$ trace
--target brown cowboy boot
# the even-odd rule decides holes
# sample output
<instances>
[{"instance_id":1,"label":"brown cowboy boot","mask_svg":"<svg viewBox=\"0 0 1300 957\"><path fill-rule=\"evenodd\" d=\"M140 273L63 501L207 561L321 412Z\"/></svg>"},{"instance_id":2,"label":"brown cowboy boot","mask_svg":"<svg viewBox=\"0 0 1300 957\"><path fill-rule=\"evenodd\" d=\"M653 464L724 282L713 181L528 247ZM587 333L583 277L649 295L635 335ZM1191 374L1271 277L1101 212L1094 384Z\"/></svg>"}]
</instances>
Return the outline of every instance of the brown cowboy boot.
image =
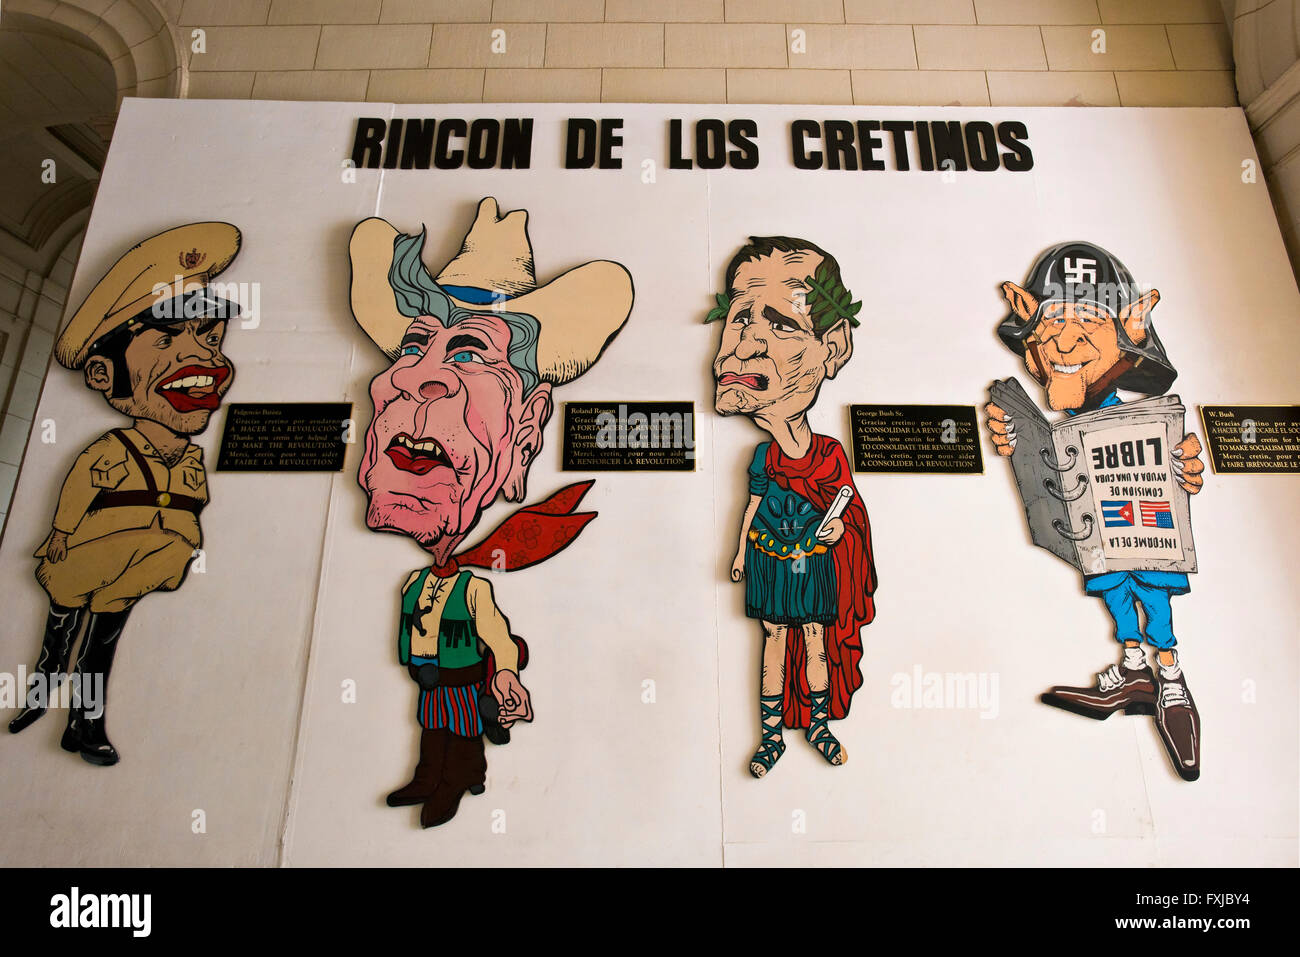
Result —
<instances>
[{"instance_id":1,"label":"brown cowboy boot","mask_svg":"<svg viewBox=\"0 0 1300 957\"><path fill-rule=\"evenodd\" d=\"M1159 675L1155 721L1160 737L1177 772L1184 781L1196 781L1199 777L1200 743L1200 725L1198 712L1186 685L1185 678L1179 669L1178 677L1172 679Z\"/></svg>"},{"instance_id":2,"label":"brown cowboy boot","mask_svg":"<svg viewBox=\"0 0 1300 957\"><path fill-rule=\"evenodd\" d=\"M446 759L443 766L442 777L423 806L420 819L422 827L434 827L450 821L456 814L462 797L466 791L477 794L483 791L487 766L482 735L470 737L449 733Z\"/></svg>"},{"instance_id":3,"label":"brown cowboy boot","mask_svg":"<svg viewBox=\"0 0 1300 957\"><path fill-rule=\"evenodd\" d=\"M446 729L423 729L421 736L419 750L419 759L411 783L389 794L386 803L391 807L409 806L421 803L432 794L442 772L447 745L447 738L452 736Z\"/></svg>"},{"instance_id":4,"label":"brown cowboy boot","mask_svg":"<svg viewBox=\"0 0 1300 957\"><path fill-rule=\"evenodd\" d=\"M1122 708L1128 715L1156 713L1156 686L1154 676L1149 666L1130 668L1120 665L1113 665L1097 675L1096 687L1055 686L1039 697L1043 703L1098 720L1103 720Z\"/></svg>"}]
</instances>

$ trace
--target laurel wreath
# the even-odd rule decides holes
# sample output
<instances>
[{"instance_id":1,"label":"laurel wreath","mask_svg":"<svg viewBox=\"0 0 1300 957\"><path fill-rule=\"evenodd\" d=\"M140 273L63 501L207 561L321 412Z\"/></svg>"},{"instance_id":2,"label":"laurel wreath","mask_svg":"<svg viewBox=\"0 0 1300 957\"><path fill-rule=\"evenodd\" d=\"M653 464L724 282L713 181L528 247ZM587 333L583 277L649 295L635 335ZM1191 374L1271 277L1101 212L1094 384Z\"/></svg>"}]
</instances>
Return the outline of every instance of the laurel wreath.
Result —
<instances>
[{"instance_id":1,"label":"laurel wreath","mask_svg":"<svg viewBox=\"0 0 1300 957\"><path fill-rule=\"evenodd\" d=\"M860 301L854 301L851 293L840 280L833 280L829 269L824 263L817 271L816 276L808 276L803 280L810 293L805 296L804 308L810 317L814 329L819 335L827 330L839 319L846 319L853 328L861 324L856 317L864 304ZM731 309L731 299L727 293L716 293L715 298L716 305L707 314L704 322L708 323L724 319Z\"/></svg>"},{"instance_id":2,"label":"laurel wreath","mask_svg":"<svg viewBox=\"0 0 1300 957\"><path fill-rule=\"evenodd\" d=\"M730 298L726 293L719 293L715 295L716 306L708 312L705 323L716 321L725 318L729 311L731 303Z\"/></svg>"},{"instance_id":3,"label":"laurel wreath","mask_svg":"<svg viewBox=\"0 0 1300 957\"><path fill-rule=\"evenodd\" d=\"M814 277L805 277L804 282L814 294L807 297L807 303L814 329L820 333L832 326L838 318L847 319L852 327L856 327L860 324L856 316L864 304L860 301L853 301L851 293L840 280L832 281L830 270L824 262Z\"/></svg>"}]
</instances>

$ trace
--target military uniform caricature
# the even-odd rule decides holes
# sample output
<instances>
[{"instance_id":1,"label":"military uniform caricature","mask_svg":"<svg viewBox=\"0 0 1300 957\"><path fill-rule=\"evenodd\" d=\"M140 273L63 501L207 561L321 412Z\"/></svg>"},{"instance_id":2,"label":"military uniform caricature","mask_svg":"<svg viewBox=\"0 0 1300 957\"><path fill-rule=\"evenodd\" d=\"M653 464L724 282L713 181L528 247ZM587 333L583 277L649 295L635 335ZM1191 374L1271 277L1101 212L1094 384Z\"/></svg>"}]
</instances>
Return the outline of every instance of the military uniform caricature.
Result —
<instances>
[{"instance_id":1,"label":"military uniform caricature","mask_svg":"<svg viewBox=\"0 0 1300 957\"><path fill-rule=\"evenodd\" d=\"M227 223L207 222L180 226L145 240L125 253L99 282L65 326L55 345L55 358L63 367L82 372L86 385L132 422L106 433L81 452L63 482L49 535L37 551L36 578L49 596L49 611L41 646L24 707L8 726L17 734L46 714L52 688L68 674L73 646L84 624L84 632L72 679L72 704L61 746L95 765L115 765L120 756L107 737L104 697L114 655L132 608L145 594L178 589L201 542L199 514L209 499L202 451L189 437L202 432L231 384L234 368L221 350L228 320L240 314L237 304L214 294L208 283L231 263L240 248L240 231Z\"/></svg>"},{"instance_id":2,"label":"military uniform caricature","mask_svg":"<svg viewBox=\"0 0 1300 957\"><path fill-rule=\"evenodd\" d=\"M498 605L491 577L475 575L470 568L514 571L545 561L571 543L596 513L575 511L592 482L576 483L513 513L474 547L459 548L497 496L516 502L525 499L527 476L541 449L556 387L575 379L592 365L625 323L634 301L631 277L621 265L607 261L586 262L539 286L523 209L501 215L494 198L484 198L458 255L434 277L422 261L425 234L405 235L380 218L358 223L350 240L353 315L361 328L392 362L369 385L374 408L358 479L367 496L366 524L372 530L410 536L428 553L432 563L409 574L401 585L396 654L419 688L414 715L421 730L417 763L410 782L386 796L389 807L421 806L420 824L427 829L452 821L464 795L484 792L487 766L484 739L504 745L515 722L533 720L532 696L520 678L529 652Z\"/></svg>"},{"instance_id":3,"label":"military uniform caricature","mask_svg":"<svg viewBox=\"0 0 1300 957\"><path fill-rule=\"evenodd\" d=\"M1024 286L1005 281L1001 288L1011 310L998 327L999 338L1019 357L1044 391L1047 408L1090 423L1098 435L1105 418L1143 407L1144 402L1123 403L1118 390L1156 398L1168 392L1177 375L1152 324L1151 313L1161 297L1155 288L1143 294L1125 265L1103 248L1088 242L1068 242L1050 248L1037 259ZM1045 704L1100 721L1115 713L1151 716L1172 765L1185 781L1199 777L1201 750L1200 718L1182 670L1172 618L1171 598L1190 592L1187 572L1153 563L1116 570L1083 567L1084 592L1102 600L1113 624L1122 659L1097 674L1094 686L1054 686L1040 697ZM1185 498L1202 490L1201 444L1194 434L1183 434L1180 413L1174 435L1137 449L1138 459L1112 467L1111 490L1084 519L1106 535L1174 535L1173 505L1186 509ZM1051 462L1051 451L1017 441L1036 414L1031 402L1014 415L995 400L986 405L989 431L997 453L1018 462L1044 460L1059 474L1067 469ZM1075 493L1049 480L1026 484L1016 472L1022 495L1042 494L1042 487L1061 501L1092 494L1085 481ZM1120 487L1136 473L1123 472L1124 464L1144 467L1144 481L1159 490ZM1158 457L1163 443L1170 445L1168 457ZM1155 651L1150 664L1142 644ZM1084 532L1069 536L1083 541Z\"/></svg>"}]
</instances>

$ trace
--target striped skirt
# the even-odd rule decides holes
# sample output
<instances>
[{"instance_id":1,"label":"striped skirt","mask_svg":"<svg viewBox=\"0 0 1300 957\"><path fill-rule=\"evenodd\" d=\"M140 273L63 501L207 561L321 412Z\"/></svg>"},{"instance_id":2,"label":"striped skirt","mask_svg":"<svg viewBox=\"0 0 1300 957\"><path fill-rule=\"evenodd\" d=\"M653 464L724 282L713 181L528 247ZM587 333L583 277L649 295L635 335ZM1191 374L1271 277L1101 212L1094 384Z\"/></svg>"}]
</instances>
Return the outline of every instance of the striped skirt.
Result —
<instances>
[{"instance_id":1,"label":"striped skirt","mask_svg":"<svg viewBox=\"0 0 1300 957\"><path fill-rule=\"evenodd\" d=\"M417 718L422 727L429 729L445 729L465 737L475 737L483 733L483 726L477 703L479 696L484 692L485 683L481 681L468 685L453 687L438 687L428 691L421 691L418 698Z\"/></svg>"}]
</instances>

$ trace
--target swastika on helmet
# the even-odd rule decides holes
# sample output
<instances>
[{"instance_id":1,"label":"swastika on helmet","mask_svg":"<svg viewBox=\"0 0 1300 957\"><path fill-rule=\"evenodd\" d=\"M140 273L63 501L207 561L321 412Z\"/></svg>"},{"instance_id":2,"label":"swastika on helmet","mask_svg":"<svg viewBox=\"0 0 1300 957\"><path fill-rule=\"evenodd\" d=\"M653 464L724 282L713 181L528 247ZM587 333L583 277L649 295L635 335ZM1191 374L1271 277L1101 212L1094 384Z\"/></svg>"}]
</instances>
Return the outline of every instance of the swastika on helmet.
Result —
<instances>
[{"instance_id":1,"label":"swastika on helmet","mask_svg":"<svg viewBox=\"0 0 1300 957\"><path fill-rule=\"evenodd\" d=\"M1067 283L1074 285L1095 284L1097 280L1097 260L1082 258L1071 259L1067 258L1062 261Z\"/></svg>"}]
</instances>

